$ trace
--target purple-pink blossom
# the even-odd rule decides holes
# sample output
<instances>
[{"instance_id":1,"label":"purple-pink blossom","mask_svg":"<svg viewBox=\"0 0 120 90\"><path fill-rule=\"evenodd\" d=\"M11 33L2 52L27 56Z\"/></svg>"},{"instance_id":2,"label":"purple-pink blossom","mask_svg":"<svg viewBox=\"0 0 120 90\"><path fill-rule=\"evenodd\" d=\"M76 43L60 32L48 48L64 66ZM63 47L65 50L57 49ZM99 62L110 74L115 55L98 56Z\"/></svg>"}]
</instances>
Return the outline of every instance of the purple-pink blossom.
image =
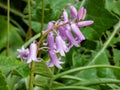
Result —
<instances>
[{"instance_id":1,"label":"purple-pink blossom","mask_svg":"<svg viewBox=\"0 0 120 90\"><path fill-rule=\"evenodd\" d=\"M60 61L60 57L59 59L56 54L53 50L49 50L48 53L49 53L50 61L48 62L47 63L48 66L51 67L55 66L60 69L62 69L61 65L59 65L64 63Z\"/></svg>"},{"instance_id":2,"label":"purple-pink blossom","mask_svg":"<svg viewBox=\"0 0 120 90\"><path fill-rule=\"evenodd\" d=\"M19 55L17 57L22 59L28 63L31 63L33 61L37 62L41 61L37 59L37 46L35 42L33 42L32 44L31 42L29 49L25 49L23 45L21 49L17 49L17 50L19 53Z\"/></svg>"},{"instance_id":3,"label":"purple-pink blossom","mask_svg":"<svg viewBox=\"0 0 120 90\"><path fill-rule=\"evenodd\" d=\"M60 53L61 56L65 56L65 52L68 52L68 48L65 42L61 37L62 36L58 35L56 37L56 51Z\"/></svg>"}]
</instances>

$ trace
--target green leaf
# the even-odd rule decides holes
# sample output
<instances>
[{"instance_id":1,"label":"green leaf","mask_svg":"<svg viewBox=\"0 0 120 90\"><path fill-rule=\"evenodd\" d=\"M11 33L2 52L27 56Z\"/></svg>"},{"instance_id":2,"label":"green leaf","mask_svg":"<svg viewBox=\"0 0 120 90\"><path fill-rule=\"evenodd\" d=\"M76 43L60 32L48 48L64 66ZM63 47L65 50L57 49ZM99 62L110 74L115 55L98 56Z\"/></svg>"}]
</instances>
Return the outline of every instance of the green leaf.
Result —
<instances>
[{"instance_id":1,"label":"green leaf","mask_svg":"<svg viewBox=\"0 0 120 90\"><path fill-rule=\"evenodd\" d=\"M1 69L0 72L0 90L9 90L7 83L6 79L5 81L5 76L3 75Z\"/></svg>"},{"instance_id":2,"label":"green leaf","mask_svg":"<svg viewBox=\"0 0 120 90\"><path fill-rule=\"evenodd\" d=\"M120 66L120 50L116 49L113 48L113 58L115 65Z\"/></svg>"},{"instance_id":3,"label":"green leaf","mask_svg":"<svg viewBox=\"0 0 120 90\"><path fill-rule=\"evenodd\" d=\"M49 79L47 77L39 76L41 75L36 75L35 78L34 84L37 86L41 87L45 87L44 88L48 86L49 82L48 84Z\"/></svg>"},{"instance_id":4,"label":"green leaf","mask_svg":"<svg viewBox=\"0 0 120 90\"><path fill-rule=\"evenodd\" d=\"M113 12L119 15L120 17L120 0L105 0L106 8L107 9L111 12Z\"/></svg>"},{"instance_id":5,"label":"green leaf","mask_svg":"<svg viewBox=\"0 0 120 90\"><path fill-rule=\"evenodd\" d=\"M105 31L110 28L118 22L117 18L116 18L105 9L104 0L86 0L85 6L87 10L87 19L90 19L94 21L94 23L91 27L98 33L98 37L100 37L104 31Z\"/></svg>"},{"instance_id":6,"label":"green leaf","mask_svg":"<svg viewBox=\"0 0 120 90\"><path fill-rule=\"evenodd\" d=\"M99 34L98 34L96 30L90 27L86 27L82 29L81 30L83 34L86 38L86 39L93 40L98 39Z\"/></svg>"},{"instance_id":7,"label":"green leaf","mask_svg":"<svg viewBox=\"0 0 120 90\"><path fill-rule=\"evenodd\" d=\"M7 75L9 72L15 70L19 67L21 67L21 69L23 65L26 65L22 62L18 61L15 59L3 56L0 56L0 68L3 72L3 73ZM19 73L20 73L20 72L19 71ZM27 72L26 71L26 73L27 73Z\"/></svg>"},{"instance_id":8,"label":"green leaf","mask_svg":"<svg viewBox=\"0 0 120 90\"><path fill-rule=\"evenodd\" d=\"M10 48L10 53L9 51L10 56L16 56L17 52L15 52L17 48L19 48L23 43L23 41L16 30L17 30L14 26L10 24L9 38L9 40L10 44L9 42ZM4 48L6 48L6 44L7 36L6 37L7 33L7 21L5 17L4 16L0 16L0 21L1 19L0 26L0 31L1 29L0 34L0 50L4 49L3 50L2 53L4 56L6 52L5 52Z\"/></svg>"},{"instance_id":9,"label":"green leaf","mask_svg":"<svg viewBox=\"0 0 120 90\"><path fill-rule=\"evenodd\" d=\"M34 72L39 75L40 75L51 78L53 77L53 74L51 70L49 69L44 61L39 62L41 63L35 63L35 67Z\"/></svg>"},{"instance_id":10,"label":"green leaf","mask_svg":"<svg viewBox=\"0 0 120 90\"><path fill-rule=\"evenodd\" d=\"M22 64L24 65L21 65L14 70L13 70L12 74L20 76L24 78L28 76L30 73L30 72L29 68L27 64Z\"/></svg>"},{"instance_id":11,"label":"green leaf","mask_svg":"<svg viewBox=\"0 0 120 90\"><path fill-rule=\"evenodd\" d=\"M116 49L113 49L113 59L116 66L120 66L120 50ZM120 79L120 74L118 70L114 70L115 74L118 79Z\"/></svg>"},{"instance_id":12,"label":"green leaf","mask_svg":"<svg viewBox=\"0 0 120 90\"><path fill-rule=\"evenodd\" d=\"M107 78L116 78L114 74L112 69L104 68L100 69L97 69L97 73L98 77ZM103 64L110 65L110 63L109 63L107 55L105 51L103 53L102 52L100 56L96 58L95 63L96 64Z\"/></svg>"}]
</instances>

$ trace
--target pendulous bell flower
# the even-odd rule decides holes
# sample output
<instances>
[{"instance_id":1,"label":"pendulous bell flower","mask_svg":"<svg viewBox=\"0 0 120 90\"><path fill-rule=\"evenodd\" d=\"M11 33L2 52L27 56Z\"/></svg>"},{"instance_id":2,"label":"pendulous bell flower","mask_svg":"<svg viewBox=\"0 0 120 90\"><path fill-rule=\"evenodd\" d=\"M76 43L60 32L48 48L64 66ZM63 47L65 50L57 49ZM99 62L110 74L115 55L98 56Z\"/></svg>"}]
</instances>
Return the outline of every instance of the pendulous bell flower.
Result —
<instances>
[{"instance_id":1,"label":"pendulous bell flower","mask_svg":"<svg viewBox=\"0 0 120 90\"><path fill-rule=\"evenodd\" d=\"M32 44L31 42L29 49L29 53L27 63L31 63L32 61L39 62L39 60L37 58L37 45L34 41Z\"/></svg>"},{"instance_id":2,"label":"pendulous bell flower","mask_svg":"<svg viewBox=\"0 0 120 90\"><path fill-rule=\"evenodd\" d=\"M69 50L74 44L74 46L79 47L79 43L78 45L79 42L75 40L75 39L72 34L69 30L66 30L65 32L67 36L69 42L70 42L69 46Z\"/></svg>"},{"instance_id":3,"label":"pendulous bell flower","mask_svg":"<svg viewBox=\"0 0 120 90\"><path fill-rule=\"evenodd\" d=\"M63 13L63 18L64 22L68 22L69 21L68 16L68 14L66 10L64 8Z\"/></svg>"},{"instance_id":4,"label":"pendulous bell flower","mask_svg":"<svg viewBox=\"0 0 120 90\"><path fill-rule=\"evenodd\" d=\"M21 59L28 62L26 63L31 63L33 61L37 62L41 61L37 59L37 46L35 42L33 42L32 44L31 42L29 49L25 49L23 45L21 49L17 49L17 50L19 53L18 57L17 55L18 58L23 58Z\"/></svg>"},{"instance_id":5,"label":"pendulous bell flower","mask_svg":"<svg viewBox=\"0 0 120 90\"><path fill-rule=\"evenodd\" d=\"M81 7L78 11L77 16L77 20L80 21L85 19L86 15L86 9L83 7Z\"/></svg>"},{"instance_id":6,"label":"pendulous bell flower","mask_svg":"<svg viewBox=\"0 0 120 90\"><path fill-rule=\"evenodd\" d=\"M72 19L76 19L77 17L77 11L75 7L73 5L69 4L68 6L70 10L71 16Z\"/></svg>"},{"instance_id":7,"label":"pendulous bell flower","mask_svg":"<svg viewBox=\"0 0 120 90\"><path fill-rule=\"evenodd\" d=\"M24 48L24 46L22 46L21 49L17 49L17 50L19 53L20 54L16 57L18 58L22 58L22 60L27 60L29 54L29 50Z\"/></svg>"},{"instance_id":8,"label":"pendulous bell flower","mask_svg":"<svg viewBox=\"0 0 120 90\"><path fill-rule=\"evenodd\" d=\"M60 59L61 58L58 58L56 54L53 50L49 50L48 53L49 53L50 61L48 62L47 63L48 66L51 67L55 66L60 69L62 69L61 65L59 65L64 63L65 62L61 62Z\"/></svg>"},{"instance_id":9,"label":"pendulous bell flower","mask_svg":"<svg viewBox=\"0 0 120 90\"><path fill-rule=\"evenodd\" d=\"M55 47L54 37L53 32L50 32L47 36L47 41L49 49L53 50Z\"/></svg>"},{"instance_id":10,"label":"pendulous bell flower","mask_svg":"<svg viewBox=\"0 0 120 90\"><path fill-rule=\"evenodd\" d=\"M65 56L65 52L68 52L68 50L67 46L65 42L61 37L62 36L58 35L56 37L56 51L60 53L61 56Z\"/></svg>"},{"instance_id":11,"label":"pendulous bell flower","mask_svg":"<svg viewBox=\"0 0 120 90\"><path fill-rule=\"evenodd\" d=\"M79 42L83 41L84 39L85 41L85 38L81 31L79 30L78 26L75 25L77 24L71 24L71 28L74 33L76 36Z\"/></svg>"},{"instance_id":12,"label":"pendulous bell flower","mask_svg":"<svg viewBox=\"0 0 120 90\"><path fill-rule=\"evenodd\" d=\"M81 21L75 24L79 27L83 27L88 26L94 23L94 21L90 20L86 21Z\"/></svg>"}]
</instances>

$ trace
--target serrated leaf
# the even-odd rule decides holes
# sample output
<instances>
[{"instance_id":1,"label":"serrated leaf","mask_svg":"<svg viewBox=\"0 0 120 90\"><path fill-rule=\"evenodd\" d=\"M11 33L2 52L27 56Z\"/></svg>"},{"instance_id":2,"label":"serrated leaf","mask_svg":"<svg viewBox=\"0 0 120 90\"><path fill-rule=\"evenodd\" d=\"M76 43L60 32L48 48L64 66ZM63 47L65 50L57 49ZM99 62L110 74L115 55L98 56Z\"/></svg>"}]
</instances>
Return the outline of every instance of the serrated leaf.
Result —
<instances>
[{"instance_id":1,"label":"serrated leaf","mask_svg":"<svg viewBox=\"0 0 120 90\"><path fill-rule=\"evenodd\" d=\"M35 63L35 67L34 72L37 74L47 77L51 78L52 76L53 78L53 74L51 70L49 69L44 61L39 62L41 63Z\"/></svg>"}]
</instances>

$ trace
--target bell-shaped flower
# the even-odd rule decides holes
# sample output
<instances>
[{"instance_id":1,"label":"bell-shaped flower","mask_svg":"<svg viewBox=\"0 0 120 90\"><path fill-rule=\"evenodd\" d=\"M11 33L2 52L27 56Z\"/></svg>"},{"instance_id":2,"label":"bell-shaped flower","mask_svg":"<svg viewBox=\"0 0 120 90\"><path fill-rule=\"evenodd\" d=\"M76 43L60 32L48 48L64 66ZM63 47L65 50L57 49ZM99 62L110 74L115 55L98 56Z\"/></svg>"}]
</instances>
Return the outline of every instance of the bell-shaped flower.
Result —
<instances>
[{"instance_id":1,"label":"bell-shaped flower","mask_svg":"<svg viewBox=\"0 0 120 90\"><path fill-rule=\"evenodd\" d=\"M60 53L61 56L65 56L65 52L68 52L68 50L67 46L65 42L61 37L62 36L58 35L56 37L56 51Z\"/></svg>"},{"instance_id":2,"label":"bell-shaped flower","mask_svg":"<svg viewBox=\"0 0 120 90\"><path fill-rule=\"evenodd\" d=\"M68 6L70 10L71 15L70 13L72 19L78 18L77 17L77 11L75 7L73 5L69 4Z\"/></svg>"},{"instance_id":3,"label":"bell-shaped flower","mask_svg":"<svg viewBox=\"0 0 120 90\"><path fill-rule=\"evenodd\" d=\"M86 9L83 7L82 7L78 10L77 19L78 21L83 20L85 19L86 15Z\"/></svg>"},{"instance_id":4,"label":"bell-shaped flower","mask_svg":"<svg viewBox=\"0 0 120 90\"><path fill-rule=\"evenodd\" d=\"M16 57L18 58L22 58L22 60L27 60L29 54L29 50L24 48L24 46L22 46L21 49L17 49L17 50L19 53L20 54Z\"/></svg>"},{"instance_id":5,"label":"bell-shaped flower","mask_svg":"<svg viewBox=\"0 0 120 90\"><path fill-rule=\"evenodd\" d=\"M54 25L52 21L50 22L49 22L46 30L45 31L41 31L44 33L51 29L52 29L52 28Z\"/></svg>"},{"instance_id":6,"label":"bell-shaped flower","mask_svg":"<svg viewBox=\"0 0 120 90\"><path fill-rule=\"evenodd\" d=\"M64 8L63 12L63 16L64 22L68 22L69 21L68 16L68 14L66 10Z\"/></svg>"},{"instance_id":7,"label":"bell-shaped flower","mask_svg":"<svg viewBox=\"0 0 120 90\"><path fill-rule=\"evenodd\" d=\"M41 61L37 59L37 44L34 42L30 44L29 51L28 59L27 63L29 63L33 61L37 62Z\"/></svg>"},{"instance_id":8,"label":"bell-shaped flower","mask_svg":"<svg viewBox=\"0 0 120 90\"><path fill-rule=\"evenodd\" d=\"M55 50L50 50L49 49L48 54L49 52L50 62L47 62L47 65L50 67L56 66L57 68L62 69L61 65L59 65L64 63L62 62L60 62L60 58L58 58L55 52L53 51Z\"/></svg>"},{"instance_id":9,"label":"bell-shaped flower","mask_svg":"<svg viewBox=\"0 0 120 90\"><path fill-rule=\"evenodd\" d=\"M74 44L74 46L79 47L79 43L78 45L79 42L75 40L75 39L70 31L71 30L65 30L65 32L67 36L69 43L70 41L69 50Z\"/></svg>"},{"instance_id":10,"label":"bell-shaped flower","mask_svg":"<svg viewBox=\"0 0 120 90\"><path fill-rule=\"evenodd\" d=\"M65 34L66 27L65 26L61 26L59 27L58 28L58 34L63 38L61 39L66 40L67 39L66 32ZM58 23L61 24L63 24L63 22Z\"/></svg>"},{"instance_id":11,"label":"bell-shaped flower","mask_svg":"<svg viewBox=\"0 0 120 90\"><path fill-rule=\"evenodd\" d=\"M85 38L81 31L79 30L78 26L75 25L77 24L71 24L71 28L74 33L76 36L79 42L83 41L84 39L85 41Z\"/></svg>"},{"instance_id":12,"label":"bell-shaped flower","mask_svg":"<svg viewBox=\"0 0 120 90\"><path fill-rule=\"evenodd\" d=\"M53 22L49 22L47 28L47 29L51 29L53 26L54 25Z\"/></svg>"},{"instance_id":13,"label":"bell-shaped flower","mask_svg":"<svg viewBox=\"0 0 120 90\"><path fill-rule=\"evenodd\" d=\"M52 50L55 48L54 37L53 32L50 32L47 36L47 41L49 49L53 49Z\"/></svg>"},{"instance_id":14,"label":"bell-shaped flower","mask_svg":"<svg viewBox=\"0 0 120 90\"><path fill-rule=\"evenodd\" d=\"M86 21L81 21L75 24L79 27L83 27L88 26L94 23L94 21L90 20Z\"/></svg>"}]
</instances>

